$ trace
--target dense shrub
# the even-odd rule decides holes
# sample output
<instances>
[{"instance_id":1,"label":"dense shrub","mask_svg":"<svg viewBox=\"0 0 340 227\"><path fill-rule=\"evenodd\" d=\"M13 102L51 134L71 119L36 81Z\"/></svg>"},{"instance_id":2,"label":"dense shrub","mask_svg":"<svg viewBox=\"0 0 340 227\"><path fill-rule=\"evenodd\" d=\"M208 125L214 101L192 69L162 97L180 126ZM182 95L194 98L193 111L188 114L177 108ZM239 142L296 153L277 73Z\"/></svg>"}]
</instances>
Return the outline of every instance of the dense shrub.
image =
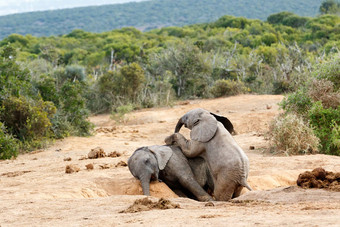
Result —
<instances>
[{"instance_id":1,"label":"dense shrub","mask_svg":"<svg viewBox=\"0 0 340 227\"><path fill-rule=\"evenodd\" d=\"M336 91L340 89L340 53L334 55L331 59L325 62L320 63L315 66L315 71L313 72L313 76L318 79L325 79L331 81L334 85L334 90Z\"/></svg>"},{"instance_id":2,"label":"dense shrub","mask_svg":"<svg viewBox=\"0 0 340 227\"><path fill-rule=\"evenodd\" d=\"M7 132L6 127L2 124L4 123L0 122L0 159L8 159L12 157L16 157L18 154L19 149L20 141L16 139L10 134Z\"/></svg>"},{"instance_id":3,"label":"dense shrub","mask_svg":"<svg viewBox=\"0 0 340 227\"><path fill-rule=\"evenodd\" d=\"M227 80L221 79L223 80L217 80L212 87L211 90L212 95L215 97L229 96L241 94L246 92L247 90L246 86L240 81Z\"/></svg>"},{"instance_id":4,"label":"dense shrub","mask_svg":"<svg viewBox=\"0 0 340 227\"><path fill-rule=\"evenodd\" d=\"M309 94L308 94L314 102L321 101L323 107L326 108L334 108L336 109L340 104L340 91L334 92L334 87L332 82L328 80L323 79L319 80L314 79L311 85L309 90Z\"/></svg>"},{"instance_id":5,"label":"dense shrub","mask_svg":"<svg viewBox=\"0 0 340 227\"><path fill-rule=\"evenodd\" d=\"M53 122L59 122L58 124L63 126L63 128L67 129L66 125L71 125L71 132L65 132L63 133L81 136L85 136L90 135L93 126L88 120L89 112L86 107L86 103L85 94L87 86L82 82L76 81L72 82L68 81L62 85L60 92L62 95L60 100L61 104L59 115L60 119L54 119ZM63 119L68 122L61 122ZM63 134L62 132L58 134Z\"/></svg>"},{"instance_id":6,"label":"dense shrub","mask_svg":"<svg viewBox=\"0 0 340 227\"><path fill-rule=\"evenodd\" d=\"M60 97L57 88L56 80L53 77L42 74L35 80L33 82L35 88L38 89L41 96L44 101L49 101L53 102L55 106L59 107L60 101Z\"/></svg>"},{"instance_id":7,"label":"dense shrub","mask_svg":"<svg viewBox=\"0 0 340 227\"><path fill-rule=\"evenodd\" d=\"M280 104L281 108L285 110L287 112L291 112L297 114L301 116L305 116L310 108L312 104L312 100L311 99L308 95L307 90L306 88L301 88L301 89L292 94L288 95L282 100Z\"/></svg>"},{"instance_id":8,"label":"dense shrub","mask_svg":"<svg viewBox=\"0 0 340 227\"><path fill-rule=\"evenodd\" d=\"M267 19L268 23L273 24L282 24L284 19L288 18L289 17L294 15L293 13L289 12L278 12L280 13L273 14L269 16L268 17Z\"/></svg>"},{"instance_id":9,"label":"dense shrub","mask_svg":"<svg viewBox=\"0 0 340 227\"><path fill-rule=\"evenodd\" d=\"M274 152L282 153L282 152L288 155L299 154L307 154L314 153L318 151L319 139L314 134L312 129L306 124L302 118L295 114L291 113L292 114L286 114L280 115L273 120L270 126L270 130L269 135L271 147L270 149Z\"/></svg>"},{"instance_id":10,"label":"dense shrub","mask_svg":"<svg viewBox=\"0 0 340 227\"><path fill-rule=\"evenodd\" d=\"M339 136L340 114L340 105L337 109L329 108L324 108L320 102L315 102L311 108L308 113L309 115L310 123L313 127L315 134L320 138L321 150L322 153L330 154L335 155L340 155L339 142L340 138Z\"/></svg>"},{"instance_id":11,"label":"dense shrub","mask_svg":"<svg viewBox=\"0 0 340 227\"><path fill-rule=\"evenodd\" d=\"M2 106L0 110L0 121L5 123L9 133L15 135L15 137L22 141L26 148L30 149L31 147L40 146L42 142L50 136L50 130L52 125L50 119L56 111L55 106L50 102L45 102L41 100L37 101L29 99L23 96L16 97L12 96L7 98L2 101Z\"/></svg>"}]
</instances>

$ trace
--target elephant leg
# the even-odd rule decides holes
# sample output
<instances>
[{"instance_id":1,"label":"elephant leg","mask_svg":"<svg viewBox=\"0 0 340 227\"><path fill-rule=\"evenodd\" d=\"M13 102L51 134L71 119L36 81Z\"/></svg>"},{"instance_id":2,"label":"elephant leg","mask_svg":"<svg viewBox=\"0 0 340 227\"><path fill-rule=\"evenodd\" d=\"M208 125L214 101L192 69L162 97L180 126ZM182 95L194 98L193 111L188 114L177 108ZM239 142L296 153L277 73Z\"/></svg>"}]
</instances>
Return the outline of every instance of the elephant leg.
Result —
<instances>
[{"instance_id":1,"label":"elephant leg","mask_svg":"<svg viewBox=\"0 0 340 227\"><path fill-rule=\"evenodd\" d=\"M175 133L165 139L166 144L171 145L171 144L175 144L179 146L185 156L191 158L199 156L201 153L205 151L205 148L204 143L199 142L194 140L187 140L183 135L179 133Z\"/></svg>"},{"instance_id":2,"label":"elephant leg","mask_svg":"<svg viewBox=\"0 0 340 227\"><path fill-rule=\"evenodd\" d=\"M211 201L213 200L211 196L202 188L194 178L193 176L179 176L179 181L181 185L187 189L200 201Z\"/></svg>"},{"instance_id":3,"label":"elephant leg","mask_svg":"<svg viewBox=\"0 0 340 227\"><path fill-rule=\"evenodd\" d=\"M233 196L232 197L232 198L236 198L236 197L240 196L241 192L243 188L243 186L238 186L234 192Z\"/></svg>"},{"instance_id":4,"label":"elephant leg","mask_svg":"<svg viewBox=\"0 0 340 227\"><path fill-rule=\"evenodd\" d=\"M219 201L227 201L231 199L232 199L234 193L237 187L237 183L233 181L230 180L226 181L226 180L222 178L218 178L215 184L214 195L215 199Z\"/></svg>"}]
</instances>

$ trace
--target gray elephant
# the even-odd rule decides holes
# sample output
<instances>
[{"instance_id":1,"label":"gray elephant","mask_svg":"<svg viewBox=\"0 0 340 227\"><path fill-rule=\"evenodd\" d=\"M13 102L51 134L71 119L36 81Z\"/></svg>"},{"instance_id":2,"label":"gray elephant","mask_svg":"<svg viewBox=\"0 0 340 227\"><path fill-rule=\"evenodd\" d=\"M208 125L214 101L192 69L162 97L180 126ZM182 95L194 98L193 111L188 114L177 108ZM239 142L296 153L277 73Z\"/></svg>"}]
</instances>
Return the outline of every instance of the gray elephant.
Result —
<instances>
[{"instance_id":1,"label":"gray elephant","mask_svg":"<svg viewBox=\"0 0 340 227\"><path fill-rule=\"evenodd\" d=\"M213 198L202 188L213 190L213 180L205 161L201 157L190 159L186 158L178 146L163 146L153 145L155 146L143 147L137 149L128 160L128 167L133 176L140 180L144 195L150 195L149 184L151 180L162 180L174 191L178 192L178 190L182 191L185 195L190 196L184 192L186 190L191 193L194 197L200 201L209 201Z\"/></svg>"},{"instance_id":2,"label":"gray elephant","mask_svg":"<svg viewBox=\"0 0 340 227\"><path fill-rule=\"evenodd\" d=\"M175 129L175 133L165 139L166 144L175 144L180 147L186 157L191 158L201 156L206 160L214 181L214 196L216 200L226 201L232 198L239 196L244 186L249 190L251 190L250 186L247 184L247 180L249 169L249 162L247 156L233 138L230 133L231 130L227 128L226 124L220 122L216 116L208 111L200 108L197 108L190 111L180 118ZM187 140L184 136L178 133L183 125L191 130L190 135L191 140ZM224 117L220 116L222 121Z\"/></svg>"}]
</instances>

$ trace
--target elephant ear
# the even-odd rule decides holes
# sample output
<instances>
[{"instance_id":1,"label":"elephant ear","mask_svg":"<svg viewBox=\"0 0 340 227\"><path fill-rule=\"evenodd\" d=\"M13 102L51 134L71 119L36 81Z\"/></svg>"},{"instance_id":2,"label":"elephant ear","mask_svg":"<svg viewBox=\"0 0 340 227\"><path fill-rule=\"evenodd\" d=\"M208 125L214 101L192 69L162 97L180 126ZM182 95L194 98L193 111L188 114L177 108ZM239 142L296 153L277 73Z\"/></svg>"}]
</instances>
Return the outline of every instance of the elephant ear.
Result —
<instances>
[{"instance_id":1,"label":"elephant ear","mask_svg":"<svg viewBox=\"0 0 340 227\"><path fill-rule=\"evenodd\" d=\"M212 115L216 118L216 120L222 123L225 128L226 129L228 130L230 134L234 132L234 127L232 123L231 123L229 119L223 116L218 115L213 113L209 113Z\"/></svg>"},{"instance_id":2,"label":"elephant ear","mask_svg":"<svg viewBox=\"0 0 340 227\"><path fill-rule=\"evenodd\" d=\"M150 151L154 153L156 157L158 164L160 170L163 170L167 164L167 163L171 157L173 153L172 149L170 147L166 146L154 145L155 146L150 146L148 147Z\"/></svg>"},{"instance_id":3,"label":"elephant ear","mask_svg":"<svg viewBox=\"0 0 340 227\"><path fill-rule=\"evenodd\" d=\"M190 135L191 139L196 141L203 142L203 143L207 142L213 138L217 130L217 122L216 118L207 111L206 112L202 112L197 120L199 120L192 128Z\"/></svg>"}]
</instances>

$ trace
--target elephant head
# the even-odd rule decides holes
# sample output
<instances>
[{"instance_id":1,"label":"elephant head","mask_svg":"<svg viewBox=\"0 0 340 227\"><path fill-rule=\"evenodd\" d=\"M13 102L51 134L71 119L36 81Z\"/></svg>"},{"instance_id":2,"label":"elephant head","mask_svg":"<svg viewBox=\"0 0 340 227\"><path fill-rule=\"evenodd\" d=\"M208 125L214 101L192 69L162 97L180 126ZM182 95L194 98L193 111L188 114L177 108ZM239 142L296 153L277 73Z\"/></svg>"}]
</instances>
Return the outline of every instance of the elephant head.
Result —
<instances>
[{"instance_id":1,"label":"elephant head","mask_svg":"<svg viewBox=\"0 0 340 227\"><path fill-rule=\"evenodd\" d=\"M190 135L191 139L197 141L202 142L206 142L212 139L215 134L217 129L217 125L218 121L222 123L227 130L231 133L235 131L232 124L227 118L209 112L209 111L199 108L192 110L188 112L180 118L177 124L175 129L175 133L179 132L183 125L191 130Z\"/></svg>"},{"instance_id":2,"label":"elephant head","mask_svg":"<svg viewBox=\"0 0 340 227\"><path fill-rule=\"evenodd\" d=\"M169 147L163 146L152 146L148 147L142 147L136 150L133 154L128 160L128 167L133 176L140 180L142 185L144 195L150 195L149 186L150 180L158 180L159 175L159 171L164 169L166 166L173 153L173 152Z\"/></svg>"}]
</instances>

